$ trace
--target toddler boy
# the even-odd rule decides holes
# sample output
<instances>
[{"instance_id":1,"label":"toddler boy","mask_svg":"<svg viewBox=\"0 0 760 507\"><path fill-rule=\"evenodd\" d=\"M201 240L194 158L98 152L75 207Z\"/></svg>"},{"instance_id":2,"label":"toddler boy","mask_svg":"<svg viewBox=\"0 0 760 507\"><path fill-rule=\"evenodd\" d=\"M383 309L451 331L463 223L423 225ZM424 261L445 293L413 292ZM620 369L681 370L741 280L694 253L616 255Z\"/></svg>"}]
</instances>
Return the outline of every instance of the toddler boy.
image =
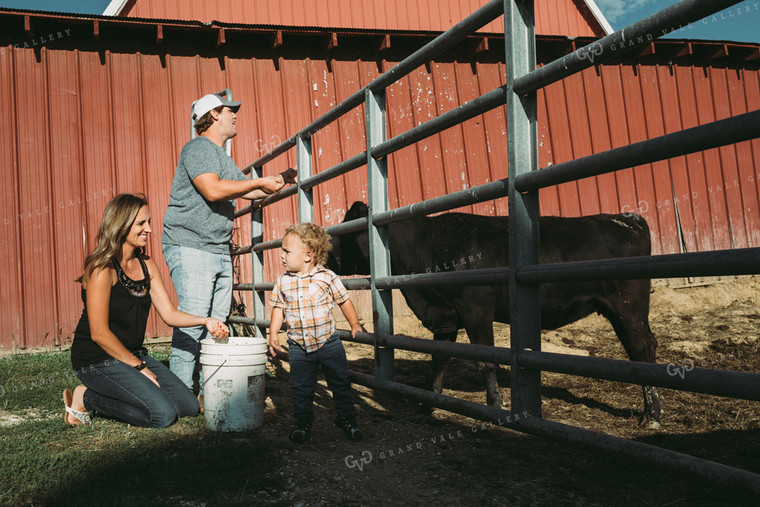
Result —
<instances>
[{"instance_id":1,"label":"toddler boy","mask_svg":"<svg viewBox=\"0 0 760 507\"><path fill-rule=\"evenodd\" d=\"M338 304L350 326L352 336L363 329L345 288L337 275L324 267L331 247L330 237L323 228L311 223L302 223L288 227L282 241L281 259L286 272L277 279L270 302L273 307L269 331L269 352L274 357L281 351L278 334L284 320L288 325L287 336L291 381L291 393L297 425L289 437L293 442L302 443L308 439L313 420L313 402L317 380L317 368L321 365L335 402L337 415L334 423L342 429L349 440L360 441L363 436L357 425L353 394L349 378L346 355L341 341L335 332L335 324L332 314L334 303Z\"/></svg>"}]
</instances>

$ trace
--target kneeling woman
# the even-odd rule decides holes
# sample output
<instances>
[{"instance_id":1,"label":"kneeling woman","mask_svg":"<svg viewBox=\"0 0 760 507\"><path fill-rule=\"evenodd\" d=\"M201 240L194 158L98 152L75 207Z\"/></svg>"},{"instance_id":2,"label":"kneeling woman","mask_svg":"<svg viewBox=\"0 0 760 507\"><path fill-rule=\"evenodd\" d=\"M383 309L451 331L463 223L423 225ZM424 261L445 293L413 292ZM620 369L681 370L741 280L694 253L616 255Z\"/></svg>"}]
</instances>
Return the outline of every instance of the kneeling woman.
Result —
<instances>
[{"instance_id":1,"label":"kneeling woman","mask_svg":"<svg viewBox=\"0 0 760 507\"><path fill-rule=\"evenodd\" d=\"M155 262L143 253L151 227L150 213L145 196L120 193L106 205L98 234L96 248L86 257L83 274L80 279L85 307L76 330L71 352L72 365L82 385L64 392L65 420L69 425L88 424L91 411L138 426L156 428L169 426L179 418L198 415L199 403L192 391L164 365L148 355L143 344L151 303L165 323L174 327L204 326L214 336L222 337L228 334L227 326L215 319L191 315L178 310L171 301Z\"/></svg>"}]
</instances>

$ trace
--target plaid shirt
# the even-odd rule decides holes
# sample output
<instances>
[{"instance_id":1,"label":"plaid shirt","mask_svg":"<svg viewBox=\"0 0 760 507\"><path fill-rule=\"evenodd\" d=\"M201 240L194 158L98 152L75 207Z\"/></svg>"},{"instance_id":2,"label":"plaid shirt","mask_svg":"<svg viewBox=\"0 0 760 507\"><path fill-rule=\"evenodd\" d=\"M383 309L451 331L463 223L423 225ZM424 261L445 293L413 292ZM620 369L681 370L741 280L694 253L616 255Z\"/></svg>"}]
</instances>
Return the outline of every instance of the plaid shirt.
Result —
<instances>
[{"instance_id":1,"label":"plaid shirt","mask_svg":"<svg viewBox=\"0 0 760 507\"><path fill-rule=\"evenodd\" d=\"M285 321L288 325L287 336L303 347L308 353L319 349L335 331L335 322L331 312L335 303L341 304L349 299L348 292L336 274L322 266L317 266L308 273L303 275L287 272L278 278L273 289L270 304L274 307L283 308Z\"/></svg>"}]
</instances>

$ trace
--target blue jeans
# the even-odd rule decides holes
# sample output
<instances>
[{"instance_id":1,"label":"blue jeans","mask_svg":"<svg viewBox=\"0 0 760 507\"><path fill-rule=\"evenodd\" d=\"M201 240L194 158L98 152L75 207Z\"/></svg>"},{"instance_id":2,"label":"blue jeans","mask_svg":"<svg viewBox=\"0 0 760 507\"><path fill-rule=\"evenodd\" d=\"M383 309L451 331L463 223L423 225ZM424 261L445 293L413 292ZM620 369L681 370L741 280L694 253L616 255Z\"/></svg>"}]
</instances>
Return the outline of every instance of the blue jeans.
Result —
<instances>
[{"instance_id":1,"label":"blue jeans","mask_svg":"<svg viewBox=\"0 0 760 507\"><path fill-rule=\"evenodd\" d=\"M161 428L169 426L181 417L196 416L199 411L199 403L193 392L182 383L167 367L144 352L134 354L146 363L148 367L156 376L160 386L156 386L149 378L133 367L114 359L110 359L80 368L74 373L87 388L84 394L84 402L86 409L138 426L152 428Z\"/></svg>"},{"instance_id":2,"label":"blue jeans","mask_svg":"<svg viewBox=\"0 0 760 507\"><path fill-rule=\"evenodd\" d=\"M228 317L231 305L233 274L231 258L229 254L215 254L183 246L163 245L163 252L178 298L179 310L193 315L212 317L224 322ZM200 347L199 341L207 337L207 330L203 326L187 328L175 328L173 332L171 353L169 358L171 370L189 387L193 387L193 374L196 368ZM203 384L201 375L200 386Z\"/></svg>"},{"instance_id":3,"label":"blue jeans","mask_svg":"<svg viewBox=\"0 0 760 507\"><path fill-rule=\"evenodd\" d=\"M294 416L298 419L313 420L313 403L317 381L317 367L321 364L329 388L332 392L338 416L349 416L355 414L354 400L348 372L346 355L341 341L335 333L325 344L316 351L308 353L293 340L288 339L291 388L291 393L294 409Z\"/></svg>"}]
</instances>

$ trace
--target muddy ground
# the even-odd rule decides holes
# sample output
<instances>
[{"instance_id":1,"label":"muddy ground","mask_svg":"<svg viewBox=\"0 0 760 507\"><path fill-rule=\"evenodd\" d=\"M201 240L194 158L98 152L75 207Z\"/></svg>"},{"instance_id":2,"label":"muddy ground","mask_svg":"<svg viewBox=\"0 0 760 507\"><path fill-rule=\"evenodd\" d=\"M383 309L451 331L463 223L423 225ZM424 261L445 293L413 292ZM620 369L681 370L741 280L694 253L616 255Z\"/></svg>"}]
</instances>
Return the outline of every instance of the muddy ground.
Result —
<instances>
[{"instance_id":1,"label":"muddy ground","mask_svg":"<svg viewBox=\"0 0 760 507\"><path fill-rule=\"evenodd\" d=\"M734 505L757 505L760 500L733 483L719 486L617 456L550 441L440 410L430 415L420 414L416 404L355 385L360 423L365 435L363 442L349 443L332 423L334 415L331 398L322 380L318 390L315 428L307 444L295 445L286 440L291 426L287 363L271 367L276 376L267 378L266 422L262 435L281 462L271 479L284 486L258 492L256 503L275 505L535 505L549 503L560 505L711 505L730 501ZM543 373L543 418L655 445L760 473L760 403L662 389L663 427L657 431L638 426L642 408L641 387L620 383ZM677 289L661 287L653 289L650 322L658 341L658 362L679 367L691 365L760 373L760 280L743 279L706 286ZM544 350L621 359L627 358L608 321L595 315L556 331L544 332ZM454 359L448 369L443 393L484 404L486 395L474 363ZM425 388L431 372L428 356L396 350L396 381ZM373 373L372 348L346 342L351 370ZM414 318L396 322L396 332L419 336L431 336ZM500 367L499 378L505 400L509 400L509 375L507 367ZM509 346L509 329L497 324L497 345ZM457 341L467 341L463 331Z\"/></svg>"}]
</instances>

